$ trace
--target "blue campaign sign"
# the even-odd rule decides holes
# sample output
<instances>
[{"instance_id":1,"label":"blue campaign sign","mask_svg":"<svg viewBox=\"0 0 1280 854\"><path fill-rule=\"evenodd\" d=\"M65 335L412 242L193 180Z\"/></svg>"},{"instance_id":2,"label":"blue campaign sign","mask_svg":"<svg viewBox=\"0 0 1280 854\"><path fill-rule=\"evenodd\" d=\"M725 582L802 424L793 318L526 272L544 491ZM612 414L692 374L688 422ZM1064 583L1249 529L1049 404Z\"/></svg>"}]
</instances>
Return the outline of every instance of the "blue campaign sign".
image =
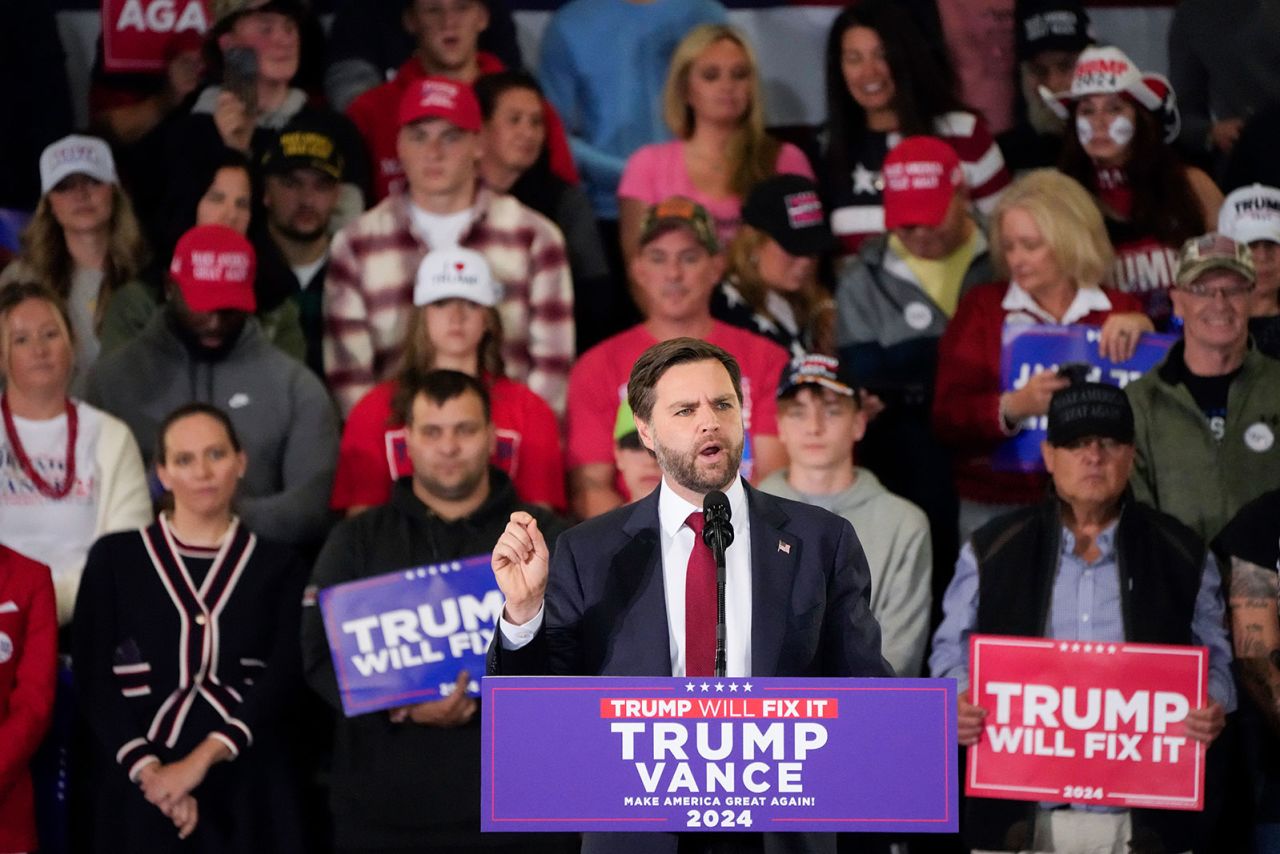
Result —
<instances>
[{"instance_id":1,"label":"blue campaign sign","mask_svg":"<svg viewBox=\"0 0 1280 854\"><path fill-rule=\"evenodd\" d=\"M441 698L451 691L460 671L467 670L472 677L468 693L479 695L478 679L484 672L485 655L505 604L490 567L490 554L425 566L406 569L330 587L319 592L318 597L345 713L350 716Z\"/></svg>"},{"instance_id":2,"label":"blue campaign sign","mask_svg":"<svg viewBox=\"0 0 1280 854\"><path fill-rule=\"evenodd\" d=\"M1055 370L1063 364L1084 363L1093 366L1088 380L1113 384L1122 388L1159 363L1178 337L1165 334L1146 333L1141 336L1134 355L1130 360L1118 363L1104 358L1099 351L1100 331L1097 327L1076 325L1066 326L1027 325L1005 327L1001 363L1001 391L1012 391L1022 388L1033 375L1044 370ZM1002 443L993 455L993 467L997 469L1032 472L1044 470L1040 446L1046 434L1046 416L1026 418L1020 432Z\"/></svg>"},{"instance_id":3,"label":"blue campaign sign","mask_svg":"<svg viewBox=\"0 0 1280 854\"><path fill-rule=\"evenodd\" d=\"M483 680L481 827L485 831L674 831L954 833L958 827L958 775L956 769L956 683L951 679L509 677L490 676Z\"/></svg>"}]
</instances>

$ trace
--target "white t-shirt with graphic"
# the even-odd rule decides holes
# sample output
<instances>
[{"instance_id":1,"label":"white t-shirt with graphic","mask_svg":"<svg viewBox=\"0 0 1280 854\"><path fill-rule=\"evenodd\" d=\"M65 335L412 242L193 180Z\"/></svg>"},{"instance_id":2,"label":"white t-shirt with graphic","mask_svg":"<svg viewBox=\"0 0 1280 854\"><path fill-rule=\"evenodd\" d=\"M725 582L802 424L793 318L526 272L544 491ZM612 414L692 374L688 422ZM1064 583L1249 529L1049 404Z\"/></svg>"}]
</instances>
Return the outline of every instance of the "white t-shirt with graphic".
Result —
<instances>
[{"instance_id":1,"label":"white t-shirt with graphic","mask_svg":"<svg viewBox=\"0 0 1280 854\"><path fill-rule=\"evenodd\" d=\"M0 543L53 568L56 578L59 567L78 569L94 540L102 476L97 470L96 451L103 424L102 414L79 401L76 405L79 423L76 447L76 481L68 495L56 500L41 494L23 471L12 448L6 431L0 429ZM65 412L52 419L36 421L14 416L19 439L32 465L45 482L57 487L65 483L68 422Z\"/></svg>"}]
</instances>

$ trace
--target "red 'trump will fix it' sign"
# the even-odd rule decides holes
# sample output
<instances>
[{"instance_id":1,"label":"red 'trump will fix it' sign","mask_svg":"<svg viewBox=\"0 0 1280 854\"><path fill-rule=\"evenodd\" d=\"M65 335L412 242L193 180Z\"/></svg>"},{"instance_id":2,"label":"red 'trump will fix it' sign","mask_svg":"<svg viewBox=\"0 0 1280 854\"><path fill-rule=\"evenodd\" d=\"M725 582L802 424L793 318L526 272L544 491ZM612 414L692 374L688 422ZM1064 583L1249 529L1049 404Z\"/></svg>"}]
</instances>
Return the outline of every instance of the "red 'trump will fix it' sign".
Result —
<instances>
[{"instance_id":1,"label":"red 'trump will fix it' sign","mask_svg":"<svg viewBox=\"0 0 1280 854\"><path fill-rule=\"evenodd\" d=\"M1202 647L1110 643L973 635L970 647L972 701L987 711L981 740L969 750L965 789L969 796L1190 810L1203 810L1204 746L1185 735L1186 714L1207 702L1207 650Z\"/></svg>"}]
</instances>

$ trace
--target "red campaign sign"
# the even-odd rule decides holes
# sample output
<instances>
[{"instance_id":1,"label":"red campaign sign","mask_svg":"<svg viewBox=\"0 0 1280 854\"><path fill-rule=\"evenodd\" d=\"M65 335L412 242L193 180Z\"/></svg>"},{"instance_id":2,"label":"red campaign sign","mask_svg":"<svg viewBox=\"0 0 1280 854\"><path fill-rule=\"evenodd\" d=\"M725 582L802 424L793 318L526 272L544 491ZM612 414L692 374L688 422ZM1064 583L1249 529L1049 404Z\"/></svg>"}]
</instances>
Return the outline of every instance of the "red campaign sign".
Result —
<instances>
[{"instance_id":1,"label":"red campaign sign","mask_svg":"<svg viewBox=\"0 0 1280 854\"><path fill-rule=\"evenodd\" d=\"M165 70L165 51L170 39L184 33L202 35L208 30L211 17L207 0L102 0L101 5L104 67L111 72L157 72Z\"/></svg>"},{"instance_id":2,"label":"red campaign sign","mask_svg":"<svg viewBox=\"0 0 1280 854\"><path fill-rule=\"evenodd\" d=\"M1206 705L1208 656L1205 647L1086 642L973 634L970 641L972 701L987 711L982 737L969 751L965 793L972 796L1051 802L1190 810L1203 810L1204 745L1187 737L1184 722L1187 712Z\"/></svg>"}]
</instances>

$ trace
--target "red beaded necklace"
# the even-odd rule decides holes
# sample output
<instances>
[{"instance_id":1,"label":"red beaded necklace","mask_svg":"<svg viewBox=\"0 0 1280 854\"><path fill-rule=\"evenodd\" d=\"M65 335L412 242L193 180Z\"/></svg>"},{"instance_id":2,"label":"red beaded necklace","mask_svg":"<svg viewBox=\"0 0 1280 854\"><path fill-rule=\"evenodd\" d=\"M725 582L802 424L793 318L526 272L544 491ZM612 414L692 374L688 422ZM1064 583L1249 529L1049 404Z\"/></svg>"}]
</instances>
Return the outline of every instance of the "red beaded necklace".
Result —
<instances>
[{"instance_id":1,"label":"red beaded necklace","mask_svg":"<svg viewBox=\"0 0 1280 854\"><path fill-rule=\"evenodd\" d=\"M66 402L66 411L68 427L68 436L65 469L65 479L60 487L54 487L44 480L35 469L26 453L19 436L11 411L7 395L0 395L0 412L2 412L5 431L8 441L22 471L33 483L39 493L54 500L60 500L68 495L74 485L76 474L76 463L75 448L78 435L78 417L77 410L69 398Z\"/></svg>"}]
</instances>

